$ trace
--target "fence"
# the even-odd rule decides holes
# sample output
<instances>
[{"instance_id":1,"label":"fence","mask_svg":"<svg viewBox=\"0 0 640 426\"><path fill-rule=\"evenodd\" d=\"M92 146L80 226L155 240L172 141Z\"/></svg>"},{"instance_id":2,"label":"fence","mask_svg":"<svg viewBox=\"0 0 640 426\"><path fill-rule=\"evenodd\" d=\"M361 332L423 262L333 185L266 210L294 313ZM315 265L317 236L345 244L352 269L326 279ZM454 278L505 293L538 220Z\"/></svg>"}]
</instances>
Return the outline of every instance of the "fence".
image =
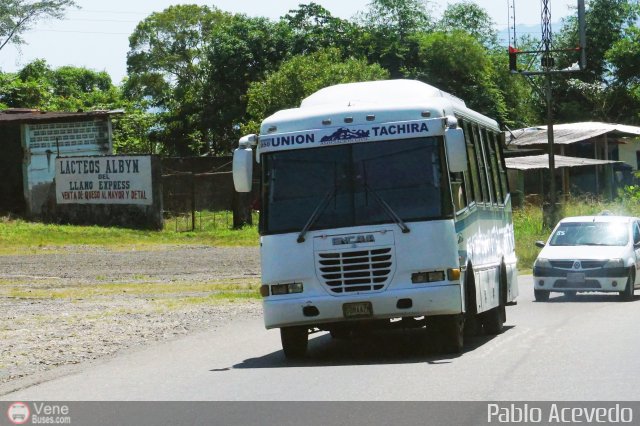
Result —
<instances>
[{"instance_id":1,"label":"fence","mask_svg":"<svg viewBox=\"0 0 640 426\"><path fill-rule=\"evenodd\" d=\"M254 223L250 207L258 192L246 195L236 193L234 189L231 168L232 157L192 157L188 158L163 158L163 174L162 178L163 188L163 202L166 219L173 221L177 231L183 231L203 229L223 226L236 227L245 223ZM224 218L224 222L220 222L219 218Z\"/></svg>"}]
</instances>

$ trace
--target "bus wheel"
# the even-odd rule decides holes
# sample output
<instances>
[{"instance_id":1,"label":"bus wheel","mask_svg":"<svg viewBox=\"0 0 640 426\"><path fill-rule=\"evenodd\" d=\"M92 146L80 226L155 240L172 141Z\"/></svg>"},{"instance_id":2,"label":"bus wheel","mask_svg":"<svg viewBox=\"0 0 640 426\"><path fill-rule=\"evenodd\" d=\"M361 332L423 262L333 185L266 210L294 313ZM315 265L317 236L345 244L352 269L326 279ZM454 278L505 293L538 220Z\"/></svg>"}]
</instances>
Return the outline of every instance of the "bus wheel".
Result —
<instances>
[{"instance_id":1,"label":"bus wheel","mask_svg":"<svg viewBox=\"0 0 640 426\"><path fill-rule=\"evenodd\" d=\"M436 317L435 324L434 324L438 329L438 336L441 343L441 348L444 353L458 353L462 352L464 344L464 315L447 315Z\"/></svg>"},{"instance_id":2,"label":"bus wheel","mask_svg":"<svg viewBox=\"0 0 640 426\"><path fill-rule=\"evenodd\" d=\"M308 344L308 331L306 327L282 327L280 331L282 347L286 358L289 359L298 359L305 356Z\"/></svg>"},{"instance_id":3,"label":"bus wheel","mask_svg":"<svg viewBox=\"0 0 640 426\"><path fill-rule=\"evenodd\" d=\"M338 327L330 330L330 334L333 339L347 339L351 337L351 330L348 328L342 327Z\"/></svg>"},{"instance_id":4,"label":"bus wheel","mask_svg":"<svg viewBox=\"0 0 640 426\"><path fill-rule=\"evenodd\" d=\"M502 333L504 330L505 314L504 316L505 311L502 306L498 306L484 313L483 314L483 326L486 333L490 335L496 335Z\"/></svg>"},{"instance_id":5,"label":"bus wheel","mask_svg":"<svg viewBox=\"0 0 640 426\"><path fill-rule=\"evenodd\" d=\"M498 288L499 302L498 306L482 314L483 320L483 327L486 333L492 335L496 335L502 333L504 330L504 323L506 320L506 298L507 287L506 268L502 262L499 274L499 283Z\"/></svg>"}]
</instances>

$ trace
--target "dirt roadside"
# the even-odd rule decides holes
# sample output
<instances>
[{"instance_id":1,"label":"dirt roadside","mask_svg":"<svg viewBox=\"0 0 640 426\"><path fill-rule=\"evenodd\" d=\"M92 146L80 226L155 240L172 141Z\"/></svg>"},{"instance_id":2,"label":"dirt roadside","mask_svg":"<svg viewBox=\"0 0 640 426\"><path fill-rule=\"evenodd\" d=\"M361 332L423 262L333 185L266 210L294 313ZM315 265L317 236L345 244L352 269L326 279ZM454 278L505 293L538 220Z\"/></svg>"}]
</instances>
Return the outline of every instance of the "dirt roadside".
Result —
<instances>
[{"instance_id":1,"label":"dirt roadside","mask_svg":"<svg viewBox=\"0 0 640 426\"><path fill-rule=\"evenodd\" d=\"M173 338L189 333L218 327L230 321L261 316L260 301L254 296L259 283L259 251L258 247L226 248L199 246L164 246L153 250L116 252L94 247L57 248L48 254L0 256L0 395L10 391L18 381L37 381L37 376L56 368L106 357L125 349Z\"/></svg>"}]
</instances>

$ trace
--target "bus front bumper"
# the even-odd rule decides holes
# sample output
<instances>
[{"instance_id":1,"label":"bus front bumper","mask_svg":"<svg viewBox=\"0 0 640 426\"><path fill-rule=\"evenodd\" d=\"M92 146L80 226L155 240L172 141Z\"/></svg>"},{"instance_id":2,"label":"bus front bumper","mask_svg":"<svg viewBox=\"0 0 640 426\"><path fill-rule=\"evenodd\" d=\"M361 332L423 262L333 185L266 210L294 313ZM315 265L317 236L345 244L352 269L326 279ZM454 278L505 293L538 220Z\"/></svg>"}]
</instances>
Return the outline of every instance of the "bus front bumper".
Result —
<instances>
[{"instance_id":1,"label":"bus front bumper","mask_svg":"<svg viewBox=\"0 0 640 426\"><path fill-rule=\"evenodd\" d=\"M325 323L386 319L390 318L411 317L457 314L462 312L461 290L459 284L392 290L388 290L377 293L353 294L338 296L325 295L309 297L289 298L279 300L273 296L263 301L265 327L269 329L290 326L300 326L307 325L311 327ZM362 302L370 302L371 314L345 317L345 304L356 304Z\"/></svg>"}]
</instances>

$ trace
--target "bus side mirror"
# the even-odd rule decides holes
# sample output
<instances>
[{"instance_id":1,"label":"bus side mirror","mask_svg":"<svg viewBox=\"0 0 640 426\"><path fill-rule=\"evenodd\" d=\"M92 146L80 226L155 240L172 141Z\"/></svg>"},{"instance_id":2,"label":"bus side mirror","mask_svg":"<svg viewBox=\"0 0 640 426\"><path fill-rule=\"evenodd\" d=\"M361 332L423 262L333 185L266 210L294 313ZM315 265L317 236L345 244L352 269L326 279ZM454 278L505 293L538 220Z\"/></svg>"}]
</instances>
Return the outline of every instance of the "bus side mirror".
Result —
<instances>
[{"instance_id":1,"label":"bus side mirror","mask_svg":"<svg viewBox=\"0 0 640 426\"><path fill-rule=\"evenodd\" d=\"M462 172L467 170L467 155L466 144L464 134L462 129L457 128L455 129L447 129L445 132L447 158L449 166L449 172L453 173Z\"/></svg>"},{"instance_id":2,"label":"bus side mirror","mask_svg":"<svg viewBox=\"0 0 640 426\"><path fill-rule=\"evenodd\" d=\"M242 146L234 150L233 157L233 179L235 190L242 193L250 192L252 188L253 156L252 148Z\"/></svg>"}]
</instances>

